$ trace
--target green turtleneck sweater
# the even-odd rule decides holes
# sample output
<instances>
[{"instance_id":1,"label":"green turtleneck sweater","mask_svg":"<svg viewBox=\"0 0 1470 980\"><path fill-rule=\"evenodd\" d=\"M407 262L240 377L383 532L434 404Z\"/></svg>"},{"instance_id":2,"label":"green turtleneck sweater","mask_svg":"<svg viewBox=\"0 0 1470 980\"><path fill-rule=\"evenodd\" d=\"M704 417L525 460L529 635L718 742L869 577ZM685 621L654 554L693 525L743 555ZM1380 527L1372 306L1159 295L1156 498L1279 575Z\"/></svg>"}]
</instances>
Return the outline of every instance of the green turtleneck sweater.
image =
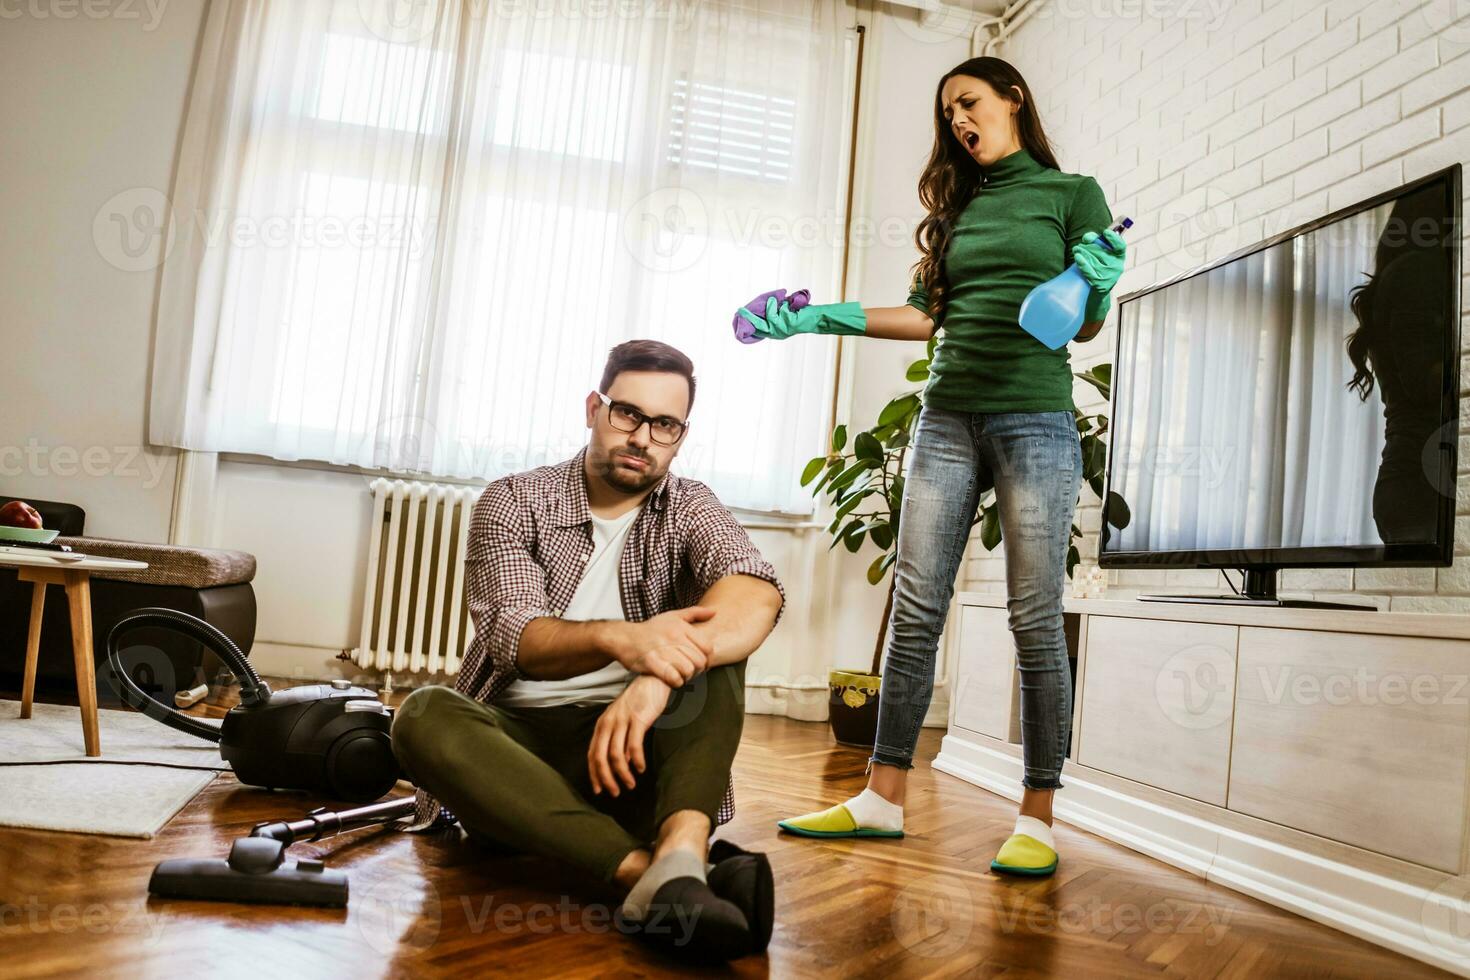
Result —
<instances>
[{"instance_id":1,"label":"green turtleneck sweater","mask_svg":"<svg viewBox=\"0 0 1470 980\"><path fill-rule=\"evenodd\" d=\"M946 310L938 325L943 331L930 367L931 377L924 393L925 403L952 410L989 413L1073 410L1072 383L1067 346L1052 351L1018 325L1019 307L1030 291L1072 265L1071 250L1087 231L1103 232L1113 221L1103 191L1092 176L1063 173L1046 167L1023 148L984 168L982 186L959 214L943 262L949 285ZM907 303L929 314L927 291L917 280Z\"/></svg>"}]
</instances>

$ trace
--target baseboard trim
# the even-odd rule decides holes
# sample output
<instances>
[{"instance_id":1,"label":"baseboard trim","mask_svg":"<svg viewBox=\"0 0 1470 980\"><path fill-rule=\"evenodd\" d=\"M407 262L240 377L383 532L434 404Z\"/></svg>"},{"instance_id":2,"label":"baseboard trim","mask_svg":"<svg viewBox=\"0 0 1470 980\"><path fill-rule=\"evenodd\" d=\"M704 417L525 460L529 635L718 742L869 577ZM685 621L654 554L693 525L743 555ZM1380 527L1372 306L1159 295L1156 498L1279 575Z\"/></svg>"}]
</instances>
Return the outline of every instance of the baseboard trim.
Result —
<instances>
[{"instance_id":1,"label":"baseboard trim","mask_svg":"<svg viewBox=\"0 0 1470 980\"><path fill-rule=\"evenodd\" d=\"M1470 920L1470 881L1439 872L1437 888L1403 881L1351 864L1352 848L1342 844L1339 859L1318 855L1147 800L1134 798L1069 771L1063 775L1064 791L1058 794L1053 808L1056 818L1226 887L1463 977L1470 977L1470 934L1459 924ZM1019 758L947 733L933 768L1012 800L1019 800L1022 770Z\"/></svg>"}]
</instances>

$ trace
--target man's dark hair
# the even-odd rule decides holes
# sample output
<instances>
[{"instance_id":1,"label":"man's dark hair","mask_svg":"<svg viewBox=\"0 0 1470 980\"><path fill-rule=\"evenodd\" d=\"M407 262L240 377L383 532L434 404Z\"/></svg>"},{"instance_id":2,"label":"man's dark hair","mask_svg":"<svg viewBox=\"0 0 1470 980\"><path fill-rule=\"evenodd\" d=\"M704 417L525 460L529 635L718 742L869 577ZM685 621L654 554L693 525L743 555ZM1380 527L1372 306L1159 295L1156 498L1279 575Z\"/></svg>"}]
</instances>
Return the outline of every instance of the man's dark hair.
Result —
<instances>
[{"instance_id":1,"label":"man's dark hair","mask_svg":"<svg viewBox=\"0 0 1470 980\"><path fill-rule=\"evenodd\" d=\"M622 371L660 371L680 374L686 379L689 391L689 411L692 412L696 387L692 361L683 353L670 345L654 340L630 340L611 348L601 380L599 390L606 393Z\"/></svg>"}]
</instances>

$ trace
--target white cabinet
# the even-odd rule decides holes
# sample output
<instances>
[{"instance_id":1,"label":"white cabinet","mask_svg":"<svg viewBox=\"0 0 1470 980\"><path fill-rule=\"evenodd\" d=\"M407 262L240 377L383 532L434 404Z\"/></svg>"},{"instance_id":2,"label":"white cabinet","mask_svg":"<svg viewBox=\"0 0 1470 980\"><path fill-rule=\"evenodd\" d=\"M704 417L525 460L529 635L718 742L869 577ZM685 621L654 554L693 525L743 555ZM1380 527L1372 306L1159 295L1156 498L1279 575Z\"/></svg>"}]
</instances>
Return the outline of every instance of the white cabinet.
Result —
<instances>
[{"instance_id":1,"label":"white cabinet","mask_svg":"<svg viewBox=\"0 0 1470 980\"><path fill-rule=\"evenodd\" d=\"M1213 623L1165 622L1095 615L1088 618L1086 648L1088 656L1080 694L1082 706L1078 761L1082 764L1212 804L1224 806L1230 766L1231 706L1234 690L1237 627Z\"/></svg>"},{"instance_id":2,"label":"white cabinet","mask_svg":"<svg viewBox=\"0 0 1470 980\"><path fill-rule=\"evenodd\" d=\"M963 604L956 612L956 643L953 725L1000 740L1019 744L1019 686L1015 663L1014 643L1009 631L1007 609Z\"/></svg>"},{"instance_id":3,"label":"white cabinet","mask_svg":"<svg viewBox=\"0 0 1470 980\"><path fill-rule=\"evenodd\" d=\"M1241 627L1229 809L1451 873L1459 872L1465 820L1467 749L1470 744L1470 644L1462 640L1252 627Z\"/></svg>"},{"instance_id":4,"label":"white cabinet","mask_svg":"<svg viewBox=\"0 0 1470 980\"><path fill-rule=\"evenodd\" d=\"M1063 610L1080 635L1072 751L1053 805L1058 819L1234 888L1470 978L1470 946L1463 928L1470 858L1470 616L1067 598ZM948 732L933 767L1015 800L1021 796L1022 758L1018 685L1004 596L961 592L946 638L957 685Z\"/></svg>"}]
</instances>

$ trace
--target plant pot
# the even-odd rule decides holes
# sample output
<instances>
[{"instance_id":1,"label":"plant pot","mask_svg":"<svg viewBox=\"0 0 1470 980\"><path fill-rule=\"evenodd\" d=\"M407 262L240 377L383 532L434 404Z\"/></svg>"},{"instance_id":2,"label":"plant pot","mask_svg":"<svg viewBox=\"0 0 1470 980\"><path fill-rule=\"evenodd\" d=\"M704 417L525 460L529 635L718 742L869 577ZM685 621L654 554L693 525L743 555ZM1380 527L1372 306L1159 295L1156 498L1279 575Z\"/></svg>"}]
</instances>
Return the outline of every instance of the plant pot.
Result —
<instances>
[{"instance_id":1,"label":"plant pot","mask_svg":"<svg viewBox=\"0 0 1470 980\"><path fill-rule=\"evenodd\" d=\"M829 674L829 722L834 739L841 744L869 749L873 747L877 728L880 681L879 675L853 671L831 670Z\"/></svg>"}]
</instances>

